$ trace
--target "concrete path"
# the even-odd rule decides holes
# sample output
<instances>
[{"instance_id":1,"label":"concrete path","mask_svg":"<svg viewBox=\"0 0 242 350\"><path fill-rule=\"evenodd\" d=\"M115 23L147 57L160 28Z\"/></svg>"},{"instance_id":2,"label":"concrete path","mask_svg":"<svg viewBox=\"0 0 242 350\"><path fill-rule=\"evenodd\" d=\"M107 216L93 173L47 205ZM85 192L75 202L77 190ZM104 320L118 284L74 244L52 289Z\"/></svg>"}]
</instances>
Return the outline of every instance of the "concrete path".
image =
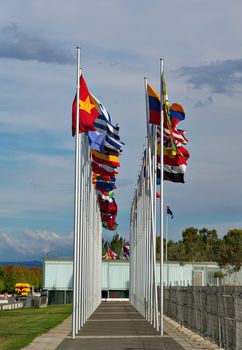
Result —
<instances>
[{"instance_id":1,"label":"concrete path","mask_svg":"<svg viewBox=\"0 0 242 350\"><path fill-rule=\"evenodd\" d=\"M68 337L57 347L57 350L75 350L79 349L92 350L118 350L145 349L184 350L184 348L176 342L173 338L166 335L164 337L160 337L158 333L136 310L129 302L103 302L97 309L79 332L75 339Z\"/></svg>"},{"instance_id":2,"label":"concrete path","mask_svg":"<svg viewBox=\"0 0 242 350\"><path fill-rule=\"evenodd\" d=\"M164 327L165 333L162 338L147 321L127 302L103 302L97 309L82 328L74 340L71 337L71 316L61 324L45 334L37 338L28 346L22 350L105 350L143 350L190 350L194 349L199 350L220 349L211 342L206 341L202 338L166 317L164 317Z\"/></svg>"},{"instance_id":3,"label":"concrete path","mask_svg":"<svg viewBox=\"0 0 242 350\"><path fill-rule=\"evenodd\" d=\"M46 333L34 339L34 340L31 344L21 349L24 350L55 350L58 346L65 338L67 336L70 334L72 325L72 318L71 316L65 320L60 324Z\"/></svg>"}]
</instances>

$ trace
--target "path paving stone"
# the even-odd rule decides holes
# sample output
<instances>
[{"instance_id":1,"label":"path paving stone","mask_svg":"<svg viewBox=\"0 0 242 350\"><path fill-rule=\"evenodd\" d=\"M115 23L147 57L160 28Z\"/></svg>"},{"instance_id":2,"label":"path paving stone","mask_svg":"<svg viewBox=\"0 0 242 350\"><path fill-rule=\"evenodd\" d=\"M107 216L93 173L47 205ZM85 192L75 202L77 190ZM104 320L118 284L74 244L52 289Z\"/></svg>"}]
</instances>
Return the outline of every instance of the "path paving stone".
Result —
<instances>
[{"instance_id":1,"label":"path paving stone","mask_svg":"<svg viewBox=\"0 0 242 350\"><path fill-rule=\"evenodd\" d=\"M71 334L72 321L71 316L62 323L42 336L38 337L29 345L21 350L115 350L197 350L219 349L219 347L181 326L172 320L164 316L164 326L165 334L162 338L147 321L127 302L103 302L91 316L75 338L76 339L72 339Z\"/></svg>"},{"instance_id":2,"label":"path paving stone","mask_svg":"<svg viewBox=\"0 0 242 350\"><path fill-rule=\"evenodd\" d=\"M110 350L140 350L144 349L155 350L185 350L182 346L171 337L166 335L162 337L159 334L136 310L129 302L103 302L97 309L79 332L75 339L72 339L70 335L57 347L57 350Z\"/></svg>"}]
</instances>

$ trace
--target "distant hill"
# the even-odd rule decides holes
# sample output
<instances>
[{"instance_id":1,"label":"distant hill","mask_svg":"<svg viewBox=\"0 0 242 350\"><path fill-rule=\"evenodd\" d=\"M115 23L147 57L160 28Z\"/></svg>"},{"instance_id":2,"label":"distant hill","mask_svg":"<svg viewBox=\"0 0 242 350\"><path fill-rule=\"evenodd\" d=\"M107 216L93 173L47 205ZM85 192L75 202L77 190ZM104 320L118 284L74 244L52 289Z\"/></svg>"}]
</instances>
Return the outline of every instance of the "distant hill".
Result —
<instances>
[{"instance_id":1,"label":"distant hill","mask_svg":"<svg viewBox=\"0 0 242 350\"><path fill-rule=\"evenodd\" d=\"M41 267L43 266L43 262L41 261L34 260L32 261L15 261L1 262L0 260L0 266L4 266L8 265L17 266L15 265L30 267Z\"/></svg>"}]
</instances>

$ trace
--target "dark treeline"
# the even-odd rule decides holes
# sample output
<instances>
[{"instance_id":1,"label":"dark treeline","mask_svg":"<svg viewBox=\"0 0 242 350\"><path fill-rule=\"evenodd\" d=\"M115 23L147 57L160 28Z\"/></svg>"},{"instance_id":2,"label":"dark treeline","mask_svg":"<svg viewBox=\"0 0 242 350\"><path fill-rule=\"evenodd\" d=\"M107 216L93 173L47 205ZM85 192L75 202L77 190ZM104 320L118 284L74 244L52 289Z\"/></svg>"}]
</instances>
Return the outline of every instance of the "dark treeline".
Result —
<instances>
[{"instance_id":1,"label":"dark treeline","mask_svg":"<svg viewBox=\"0 0 242 350\"><path fill-rule=\"evenodd\" d=\"M175 242L171 240L168 241L168 261L179 261L180 263L189 262L197 262L204 261L208 262L210 261L217 262L220 267L228 270L239 271L242 265L242 229L235 229L229 230L223 238L219 238L216 230L209 230L205 228L199 230L199 229L192 227L188 227L182 233L182 240ZM157 236L157 258L160 258L160 238ZM164 243L164 250L165 248L165 241Z\"/></svg>"},{"instance_id":2,"label":"dark treeline","mask_svg":"<svg viewBox=\"0 0 242 350\"><path fill-rule=\"evenodd\" d=\"M242 266L242 229L230 229L223 238L219 238L216 229L210 230L206 228L199 229L192 227L188 227L182 233L182 239L176 242L169 240L168 243L168 261L177 261L183 264L186 262L210 262L217 262L220 267L229 271L239 271ZM118 234L115 234L110 242L103 240L102 253L103 257L105 255L109 246L117 255L117 259L122 259L122 248L124 244L130 244ZM157 235L157 259L160 260L160 237ZM164 257L165 255L165 249L166 243L164 239Z\"/></svg>"},{"instance_id":3,"label":"dark treeline","mask_svg":"<svg viewBox=\"0 0 242 350\"><path fill-rule=\"evenodd\" d=\"M6 291L10 292L14 292L15 290L15 284L18 283L28 283L36 289L37 289L41 288L42 284L42 268L38 267L15 266L9 265L5 265L7 266L0 266L0 292Z\"/></svg>"}]
</instances>

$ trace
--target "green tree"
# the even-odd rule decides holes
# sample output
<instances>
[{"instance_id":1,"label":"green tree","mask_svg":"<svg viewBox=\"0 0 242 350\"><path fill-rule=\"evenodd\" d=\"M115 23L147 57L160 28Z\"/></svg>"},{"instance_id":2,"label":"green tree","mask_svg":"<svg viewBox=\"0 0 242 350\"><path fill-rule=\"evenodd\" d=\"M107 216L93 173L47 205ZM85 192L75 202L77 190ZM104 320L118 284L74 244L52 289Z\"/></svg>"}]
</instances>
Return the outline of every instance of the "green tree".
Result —
<instances>
[{"instance_id":1,"label":"green tree","mask_svg":"<svg viewBox=\"0 0 242 350\"><path fill-rule=\"evenodd\" d=\"M105 255L107 252L109 245L109 243L106 239L105 241L102 237L102 256L106 256Z\"/></svg>"},{"instance_id":2,"label":"green tree","mask_svg":"<svg viewBox=\"0 0 242 350\"><path fill-rule=\"evenodd\" d=\"M0 292L1 292L5 289L4 274L4 270L0 265Z\"/></svg>"},{"instance_id":3,"label":"green tree","mask_svg":"<svg viewBox=\"0 0 242 350\"><path fill-rule=\"evenodd\" d=\"M228 232L218 244L217 249L216 260L220 267L226 269L230 271L238 272L242 266L242 230L240 229L232 229L234 230L229 230Z\"/></svg>"},{"instance_id":4,"label":"green tree","mask_svg":"<svg viewBox=\"0 0 242 350\"><path fill-rule=\"evenodd\" d=\"M190 228L187 228L182 232L183 242L185 249L185 254L184 258L188 261L201 261L202 256L202 252L203 250L201 249L202 241L197 229L193 227L188 227Z\"/></svg>"},{"instance_id":5,"label":"green tree","mask_svg":"<svg viewBox=\"0 0 242 350\"><path fill-rule=\"evenodd\" d=\"M172 261L175 260L176 252L177 245L175 241L174 243L172 240L169 240L167 245L168 249L168 261Z\"/></svg>"},{"instance_id":6,"label":"green tree","mask_svg":"<svg viewBox=\"0 0 242 350\"><path fill-rule=\"evenodd\" d=\"M33 286L34 286L34 289L38 289L42 287L42 269L39 267L31 267L29 270L29 276L28 283Z\"/></svg>"},{"instance_id":7,"label":"green tree","mask_svg":"<svg viewBox=\"0 0 242 350\"><path fill-rule=\"evenodd\" d=\"M215 229L209 230L206 228L201 228L203 229L199 230L199 234L201 239L201 243L202 243L200 250L203 249L203 252L201 252L201 256L204 261L215 261L216 248L218 240L218 237L217 232Z\"/></svg>"},{"instance_id":8,"label":"green tree","mask_svg":"<svg viewBox=\"0 0 242 350\"><path fill-rule=\"evenodd\" d=\"M156 259L159 260L160 260L160 236L156 236ZM165 248L165 239L164 241L163 248L164 248L163 251ZM165 251L162 253L165 254Z\"/></svg>"},{"instance_id":9,"label":"green tree","mask_svg":"<svg viewBox=\"0 0 242 350\"><path fill-rule=\"evenodd\" d=\"M36 289L39 289L42 285L42 269L39 267L28 267L17 265L19 266L8 265L10 266L6 266L0 267L0 290L14 291L15 289L15 284L18 283L28 283Z\"/></svg>"},{"instance_id":10,"label":"green tree","mask_svg":"<svg viewBox=\"0 0 242 350\"><path fill-rule=\"evenodd\" d=\"M115 252L117 255L117 259L120 259L122 254L122 248L125 242L125 241L117 232L113 237L110 243L110 246L113 252Z\"/></svg>"},{"instance_id":11,"label":"green tree","mask_svg":"<svg viewBox=\"0 0 242 350\"><path fill-rule=\"evenodd\" d=\"M188 259L186 249L187 251L185 243L183 241L179 241L175 246L175 251L174 260L180 262L180 264L184 264Z\"/></svg>"},{"instance_id":12,"label":"green tree","mask_svg":"<svg viewBox=\"0 0 242 350\"><path fill-rule=\"evenodd\" d=\"M4 267L4 279L5 289L8 291L14 291L16 282L20 282L17 279L17 275L16 270L14 266L9 265Z\"/></svg>"},{"instance_id":13,"label":"green tree","mask_svg":"<svg viewBox=\"0 0 242 350\"><path fill-rule=\"evenodd\" d=\"M239 271L242 266L242 230L238 229L235 229L228 231L227 235L220 239L218 237L217 231L214 229L210 230L206 228L199 229L192 227L187 227L182 233L182 240L175 242L169 239L168 246L168 261L179 261L180 263L200 261L214 261L218 263L220 267L228 269L232 271ZM156 236L156 255L157 259L160 259L160 237ZM165 255L165 239L164 241L164 257Z\"/></svg>"}]
</instances>

